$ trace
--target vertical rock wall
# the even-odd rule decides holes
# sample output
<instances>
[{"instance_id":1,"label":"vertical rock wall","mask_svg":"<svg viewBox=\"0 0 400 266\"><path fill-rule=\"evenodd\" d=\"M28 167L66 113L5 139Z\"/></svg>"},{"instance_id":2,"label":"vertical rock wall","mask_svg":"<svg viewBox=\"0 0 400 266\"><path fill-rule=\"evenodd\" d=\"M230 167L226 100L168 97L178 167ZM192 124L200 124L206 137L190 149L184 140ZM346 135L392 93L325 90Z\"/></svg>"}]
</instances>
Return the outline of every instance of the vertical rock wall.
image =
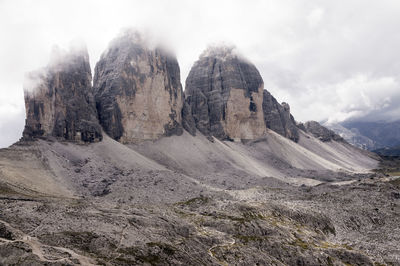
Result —
<instances>
[{"instance_id":1,"label":"vertical rock wall","mask_svg":"<svg viewBox=\"0 0 400 266\"><path fill-rule=\"evenodd\" d=\"M263 81L256 67L245 59L237 55L232 47L212 47L206 50L192 68L186 81L186 90L184 96L180 80L180 69L175 57L157 47L152 48L137 32L127 31L123 35L113 40L96 65L93 89L91 85L91 72L88 59L88 52L84 49L72 50L68 53L57 53L46 69L30 73L27 77L25 88L25 98L27 115L24 138L53 136L75 141L94 142L102 139L101 126L108 135L123 143L130 143L142 140L155 140L162 136L179 135L183 132L182 126L194 136L197 129L207 136L214 136L220 139L237 140L256 139L263 136L268 128L294 141L299 139L298 129L287 103L279 104L269 92L263 89Z\"/></svg>"},{"instance_id":2,"label":"vertical rock wall","mask_svg":"<svg viewBox=\"0 0 400 266\"><path fill-rule=\"evenodd\" d=\"M153 140L162 136L183 133L181 115L183 104L183 94L180 79L180 70L176 58L158 48L151 49L137 32L128 31L123 35L112 41L109 47L102 55L95 69L94 85L97 108L100 122L106 133L115 139L123 143L128 143L140 140Z\"/></svg>"},{"instance_id":3,"label":"vertical rock wall","mask_svg":"<svg viewBox=\"0 0 400 266\"><path fill-rule=\"evenodd\" d=\"M275 98L266 90L264 90L263 97L263 106L264 118L266 127L276 132L281 135L290 139L297 142L299 138L299 134L298 130L299 130L293 117L290 113L290 108L289 104L285 103L279 104Z\"/></svg>"},{"instance_id":4,"label":"vertical rock wall","mask_svg":"<svg viewBox=\"0 0 400 266\"><path fill-rule=\"evenodd\" d=\"M344 141L344 139L333 131L323 126L317 122L315 121L309 121L304 124L304 128L315 137L324 142L328 142L333 140L336 141Z\"/></svg>"},{"instance_id":5,"label":"vertical rock wall","mask_svg":"<svg viewBox=\"0 0 400 266\"><path fill-rule=\"evenodd\" d=\"M102 140L101 127L98 122L94 98L92 93L91 80L91 72L87 50L82 48L77 49L72 49L68 52L58 51L54 51L50 64L46 68L27 74L24 87L26 114L26 123L23 135L23 139L30 139L38 137L46 137L51 136L74 141L93 142Z\"/></svg>"},{"instance_id":6,"label":"vertical rock wall","mask_svg":"<svg viewBox=\"0 0 400 266\"><path fill-rule=\"evenodd\" d=\"M204 52L192 68L186 81L186 87L185 92L186 100L197 129L205 135L214 136L221 139L254 139L261 136L265 133L265 128L262 109L263 91L263 81L258 71L253 64L238 56L232 48L228 47L212 47ZM184 121L192 118L185 116Z\"/></svg>"}]
</instances>

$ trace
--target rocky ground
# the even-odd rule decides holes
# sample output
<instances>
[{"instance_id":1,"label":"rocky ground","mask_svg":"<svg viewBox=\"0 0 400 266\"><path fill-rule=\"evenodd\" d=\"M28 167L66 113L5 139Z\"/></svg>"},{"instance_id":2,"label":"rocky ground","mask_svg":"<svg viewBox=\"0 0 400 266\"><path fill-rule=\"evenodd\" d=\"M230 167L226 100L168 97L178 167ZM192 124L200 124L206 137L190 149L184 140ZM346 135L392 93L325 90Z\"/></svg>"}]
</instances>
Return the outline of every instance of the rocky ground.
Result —
<instances>
[{"instance_id":1,"label":"rocky ground","mask_svg":"<svg viewBox=\"0 0 400 266\"><path fill-rule=\"evenodd\" d=\"M173 172L145 159L135 152L136 163L141 163L142 167L128 167L94 157L88 159L78 149L74 155L66 144L42 142L33 158L37 158L53 172L61 171L72 179L71 183L63 184L64 190L58 190L58 196L26 190L6 182L0 182L0 265L7 265L240 265L398 265L400 261L400 204L400 178L379 173L373 174L348 174L344 181L324 182L314 186L291 184L272 177L265 177L247 186L221 183L215 187L210 180L192 177L180 171ZM27 155L34 145L30 145L1 151L15 160ZM328 171L312 171L313 176L328 174ZM82 145L82 150L87 150L89 146ZM65 190L75 192L61 194ZM2 163L2 172L6 169ZM332 181L335 175L331 173Z\"/></svg>"},{"instance_id":2,"label":"rocky ground","mask_svg":"<svg viewBox=\"0 0 400 266\"><path fill-rule=\"evenodd\" d=\"M154 48L136 33L129 30L112 42L96 65L93 86L86 48L70 51L31 76L30 86L25 86L27 120L22 140L6 149L0 149L0 265L340 265L400 265L399 202L399 182L396 161L382 163L379 171L370 172L378 167L377 156L350 145L339 136L315 122L298 124L290 113L289 104L279 102L264 89L262 77L255 66L229 47L216 47L206 50L192 68L183 95L178 62L174 56L160 48ZM392 176L385 176L390 167Z\"/></svg>"}]
</instances>

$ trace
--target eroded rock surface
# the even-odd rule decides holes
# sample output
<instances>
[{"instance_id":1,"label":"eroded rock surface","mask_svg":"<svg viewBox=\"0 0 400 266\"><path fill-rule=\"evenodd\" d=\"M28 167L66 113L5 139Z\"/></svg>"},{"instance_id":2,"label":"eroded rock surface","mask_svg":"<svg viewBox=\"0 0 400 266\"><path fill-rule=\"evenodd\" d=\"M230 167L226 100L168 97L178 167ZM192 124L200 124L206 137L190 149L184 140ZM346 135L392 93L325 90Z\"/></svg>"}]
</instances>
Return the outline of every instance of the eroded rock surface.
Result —
<instances>
[{"instance_id":1,"label":"eroded rock surface","mask_svg":"<svg viewBox=\"0 0 400 266\"><path fill-rule=\"evenodd\" d=\"M333 131L323 126L317 122L315 121L309 121L304 124L305 129L315 137L319 139L324 142L333 141L331 140L340 141L344 141L344 139Z\"/></svg>"},{"instance_id":2,"label":"eroded rock surface","mask_svg":"<svg viewBox=\"0 0 400 266\"><path fill-rule=\"evenodd\" d=\"M266 127L276 132L281 135L290 139L297 142L299 138L298 128L295 121L293 117L290 113L290 108L289 104L285 103L279 104L277 100L266 90L264 90L263 95L263 105L264 118Z\"/></svg>"},{"instance_id":3,"label":"eroded rock surface","mask_svg":"<svg viewBox=\"0 0 400 266\"><path fill-rule=\"evenodd\" d=\"M194 119L192 115L192 110L190 105L185 101L183 105L182 112L182 125L184 129L194 136L196 135L196 124Z\"/></svg>"},{"instance_id":4,"label":"eroded rock surface","mask_svg":"<svg viewBox=\"0 0 400 266\"><path fill-rule=\"evenodd\" d=\"M202 133L209 136L214 136L220 139L254 139L263 135L266 131L263 118L262 106L263 96L263 81L258 71L254 65L237 55L232 47L211 47L206 50L192 68L186 81L186 88L185 90L186 100L197 128ZM186 120L187 116L183 118Z\"/></svg>"},{"instance_id":5,"label":"eroded rock surface","mask_svg":"<svg viewBox=\"0 0 400 266\"><path fill-rule=\"evenodd\" d=\"M24 88L26 112L26 123L23 135L23 139L31 139L37 137L44 137L53 136L68 140L90 142L100 141L102 138L101 127L98 122L94 98L92 93L91 80L92 78L88 54L86 48L74 48L68 52L54 51L52 59L48 66L41 70L34 72L28 74L25 81Z\"/></svg>"},{"instance_id":6,"label":"eroded rock surface","mask_svg":"<svg viewBox=\"0 0 400 266\"><path fill-rule=\"evenodd\" d=\"M108 48L102 55L100 61L96 64L94 82L95 96L100 122L107 134L113 138L123 143L130 143L138 140L157 139L162 135L182 134L181 113L183 102L183 94L180 79L180 70L176 58L159 48L152 49L137 32L127 31L121 36L113 40Z\"/></svg>"}]
</instances>

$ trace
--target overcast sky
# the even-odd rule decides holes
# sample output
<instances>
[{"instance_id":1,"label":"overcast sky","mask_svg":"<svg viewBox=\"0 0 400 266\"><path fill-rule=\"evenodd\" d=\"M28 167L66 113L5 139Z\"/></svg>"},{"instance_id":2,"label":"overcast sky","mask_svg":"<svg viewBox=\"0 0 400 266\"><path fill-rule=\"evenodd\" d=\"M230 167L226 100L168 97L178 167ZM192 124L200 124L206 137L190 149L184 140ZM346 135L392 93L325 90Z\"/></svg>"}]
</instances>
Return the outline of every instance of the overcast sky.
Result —
<instances>
[{"instance_id":1,"label":"overcast sky","mask_svg":"<svg viewBox=\"0 0 400 266\"><path fill-rule=\"evenodd\" d=\"M265 87L280 101L288 102L297 121L340 121L351 118L362 118L372 120L392 120L400 118L400 0L355 0L335 1L313 0L286 0L208 1L204 0L158 1L101 1L97 0L89 1L39 1L0 0L0 147L7 146L20 138L24 124L25 115L22 84L24 73L46 65L53 45L64 47L77 38L85 41L88 47L92 69L111 39L115 37L123 28L132 27L146 31L162 40L175 51L181 68L181 76L183 85L191 66L208 44L223 42L236 45L238 50L258 67L265 82Z\"/></svg>"}]
</instances>

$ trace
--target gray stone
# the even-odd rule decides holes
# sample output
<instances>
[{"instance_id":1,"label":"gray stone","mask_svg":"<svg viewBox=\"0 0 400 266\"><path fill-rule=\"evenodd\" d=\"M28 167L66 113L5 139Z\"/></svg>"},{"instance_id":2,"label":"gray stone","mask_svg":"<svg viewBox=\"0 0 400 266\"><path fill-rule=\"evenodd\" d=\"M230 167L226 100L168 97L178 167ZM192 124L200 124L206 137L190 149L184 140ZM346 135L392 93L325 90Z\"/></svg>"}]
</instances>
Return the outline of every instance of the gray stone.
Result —
<instances>
[{"instance_id":1,"label":"gray stone","mask_svg":"<svg viewBox=\"0 0 400 266\"><path fill-rule=\"evenodd\" d=\"M182 125L184 129L194 136L196 135L196 124L194 119L192 115L192 110L190 105L185 101L182 110Z\"/></svg>"},{"instance_id":2,"label":"gray stone","mask_svg":"<svg viewBox=\"0 0 400 266\"><path fill-rule=\"evenodd\" d=\"M53 51L53 59L47 67L41 70L34 72L28 74L25 81L24 88L26 112L26 123L23 135L23 139L27 140L38 137L45 137L52 136L73 141L94 142L102 140L101 127L98 122L94 98L92 93L91 80L92 78L88 54L86 48L80 48L78 49L72 49L66 53L58 51Z\"/></svg>"},{"instance_id":3,"label":"gray stone","mask_svg":"<svg viewBox=\"0 0 400 266\"><path fill-rule=\"evenodd\" d=\"M279 104L275 98L266 90L264 90L263 95L263 105L264 119L266 127L285 137L297 142L299 138L298 128L295 121L293 117L290 113L290 108L289 104L285 103Z\"/></svg>"},{"instance_id":4,"label":"gray stone","mask_svg":"<svg viewBox=\"0 0 400 266\"><path fill-rule=\"evenodd\" d=\"M160 48L151 48L139 33L129 30L122 35L113 40L107 49L102 55L100 61L96 64L94 81L95 97L101 125L107 134L118 141L125 143L131 143L138 140L155 139L165 135L178 134L183 133L181 114L183 102L183 93L180 81L180 70L176 58Z\"/></svg>"},{"instance_id":5,"label":"gray stone","mask_svg":"<svg viewBox=\"0 0 400 266\"><path fill-rule=\"evenodd\" d=\"M236 54L232 47L210 47L202 54L197 62L193 66L186 81L186 102L189 106L197 129L202 133L208 136L214 136L220 139L254 139L262 136L265 132L262 110L262 99L263 81L256 67L245 59Z\"/></svg>"},{"instance_id":6,"label":"gray stone","mask_svg":"<svg viewBox=\"0 0 400 266\"><path fill-rule=\"evenodd\" d=\"M3 238L9 240L15 240L15 237L12 231L7 228L7 226L3 223L0 222L0 238Z\"/></svg>"},{"instance_id":7,"label":"gray stone","mask_svg":"<svg viewBox=\"0 0 400 266\"><path fill-rule=\"evenodd\" d=\"M317 122L315 121L309 121L304 124L304 125L307 131L317 138L324 142L328 142L333 140L336 141L345 141L344 139L333 131L323 126Z\"/></svg>"}]
</instances>

